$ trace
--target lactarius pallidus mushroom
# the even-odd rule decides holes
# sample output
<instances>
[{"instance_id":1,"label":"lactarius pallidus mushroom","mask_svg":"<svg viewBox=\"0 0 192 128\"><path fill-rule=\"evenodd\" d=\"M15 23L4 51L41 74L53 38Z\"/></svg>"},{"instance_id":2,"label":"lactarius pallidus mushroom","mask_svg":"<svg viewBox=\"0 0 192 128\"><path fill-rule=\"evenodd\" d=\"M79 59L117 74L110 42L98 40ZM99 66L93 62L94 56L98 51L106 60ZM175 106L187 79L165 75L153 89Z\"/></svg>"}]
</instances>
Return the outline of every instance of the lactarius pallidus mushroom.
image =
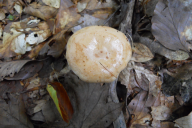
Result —
<instances>
[{"instance_id":1,"label":"lactarius pallidus mushroom","mask_svg":"<svg viewBox=\"0 0 192 128\"><path fill-rule=\"evenodd\" d=\"M89 26L91 27L86 27L78 31L71 36L67 44L67 48L66 57L69 65L73 72L82 80L87 82L100 83L108 83L113 81L117 78L119 74L127 65L131 57L132 53L131 47L129 42L125 35L121 32L115 29L105 26Z\"/></svg>"}]
</instances>

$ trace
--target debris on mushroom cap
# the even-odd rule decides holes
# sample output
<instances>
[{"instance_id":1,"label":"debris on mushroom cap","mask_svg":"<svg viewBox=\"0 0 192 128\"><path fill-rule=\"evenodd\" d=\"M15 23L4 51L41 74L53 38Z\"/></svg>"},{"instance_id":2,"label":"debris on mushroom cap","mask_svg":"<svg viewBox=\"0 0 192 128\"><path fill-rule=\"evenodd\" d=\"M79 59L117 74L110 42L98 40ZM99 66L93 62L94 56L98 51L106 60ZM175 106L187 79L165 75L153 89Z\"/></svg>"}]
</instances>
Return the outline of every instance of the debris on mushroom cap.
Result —
<instances>
[{"instance_id":1,"label":"debris on mushroom cap","mask_svg":"<svg viewBox=\"0 0 192 128\"><path fill-rule=\"evenodd\" d=\"M132 53L130 44L128 40L125 35L121 32L115 29L105 26L89 26L91 27L86 27L78 31L71 36L67 44L67 48L66 57L69 65L74 73L79 76L80 79L87 82L111 82L115 80L118 76L121 71L126 67L129 60L130 60L131 56Z\"/></svg>"}]
</instances>

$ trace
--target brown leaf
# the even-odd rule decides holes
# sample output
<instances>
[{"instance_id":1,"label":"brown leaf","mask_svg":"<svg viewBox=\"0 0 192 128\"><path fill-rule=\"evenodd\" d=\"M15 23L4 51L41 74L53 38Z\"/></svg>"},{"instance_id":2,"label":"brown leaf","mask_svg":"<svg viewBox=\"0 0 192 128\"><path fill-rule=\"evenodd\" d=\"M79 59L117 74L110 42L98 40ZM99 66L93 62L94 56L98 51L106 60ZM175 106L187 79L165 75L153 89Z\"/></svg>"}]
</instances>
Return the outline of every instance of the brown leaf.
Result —
<instances>
[{"instance_id":1,"label":"brown leaf","mask_svg":"<svg viewBox=\"0 0 192 128\"><path fill-rule=\"evenodd\" d=\"M28 62L31 60L17 60L19 61L4 62L0 62L0 81L2 81L6 75L7 76L13 77L15 74L16 73L18 73L23 66Z\"/></svg>"},{"instance_id":2,"label":"brown leaf","mask_svg":"<svg viewBox=\"0 0 192 128\"><path fill-rule=\"evenodd\" d=\"M24 9L24 12L30 15L35 16L44 20L46 20L52 18L56 16L58 10L55 8L49 6L45 6L41 5L36 2L34 2L28 6Z\"/></svg>"},{"instance_id":3,"label":"brown leaf","mask_svg":"<svg viewBox=\"0 0 192 128\"><path fill-rule=\"evenodd\" d=\"M62 84L58 82L53 82L55 83L50 83L51 86L56 90L58 103L59 103L59 108L61 112L63 120L68 123L69 123L69 122L71 119L73 115L74 111L69 98L67 93L65 89Z\"/></svg>"},{"instance_id":4,"label":"brown leaf","mask_svg":"<svg viewBox=\"0 0 192 128\"><path fill-rule=\"evenodd\" d=\"M61 0L60 7L56 17L55 25L56 27L55 32L57 33L59 32L67 26L73 27L74 26L78 23L77 22L81 16L81 15L77 13L77 9L75 5L73 5L73 3L69 0Z\"/></svg>"},{"instance_id":5,"label":"brown leaf","mask_svg":"<svg viewBox=\"0 0 192 128\"><path fill-rule=\"evenodd\" d=\"M135 61L136 62L145 62L150 60L153 59L154 56L151 52L149 48L144 45L140 43L134 43L133 45L132 52L133 52L131 60Z\"/></svg>"},{"instance_id":6,"label":"brown leaf","mask_svg":"<svg viewBox=\"0 0 192 128\"><path fill-rule=\"evenodd\" d=\"M192 16L190 11L188 9L184 9L184 7L183 3L178 0L168 0L168 3L164 3L164 1L162 0L160 0L157 4L155 9L153 18L152 19L152 32L155 37L161 44L170 49L175 50L183 50L187 52L191 52L192 46L189 40L191 40L192 39L190 35L191 35L191 27L192 23L191 20Z\"/></svg>"}]
</instances>

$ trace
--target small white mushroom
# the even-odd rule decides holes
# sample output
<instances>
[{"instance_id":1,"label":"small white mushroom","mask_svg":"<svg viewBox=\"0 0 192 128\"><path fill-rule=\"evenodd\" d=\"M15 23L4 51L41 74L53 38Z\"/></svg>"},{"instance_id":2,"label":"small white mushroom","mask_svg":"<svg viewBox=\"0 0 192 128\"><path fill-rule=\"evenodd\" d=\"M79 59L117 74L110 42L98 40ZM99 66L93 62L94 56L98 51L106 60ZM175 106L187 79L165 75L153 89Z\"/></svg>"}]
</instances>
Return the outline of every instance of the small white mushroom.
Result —
<instances>
[{"instance_id":1,"label":"small white mushroom","mask_svg":"<svg viewBox=\"0 0 192 128\"><path fill-rule=\"evenodd\" d=\"M115 29L105 26L89 26L91 27L86 27L78 31L70 37L70 38L67 44L67 48L66 57L69 65L72 70L77 76L84 81L89 82L103 83L106 82L108 83L113 81L117 78L119 74L127 65L131 57L132 53L131 47L129 42L125 35L121 32Z\"/></svg>"}]
</instances>

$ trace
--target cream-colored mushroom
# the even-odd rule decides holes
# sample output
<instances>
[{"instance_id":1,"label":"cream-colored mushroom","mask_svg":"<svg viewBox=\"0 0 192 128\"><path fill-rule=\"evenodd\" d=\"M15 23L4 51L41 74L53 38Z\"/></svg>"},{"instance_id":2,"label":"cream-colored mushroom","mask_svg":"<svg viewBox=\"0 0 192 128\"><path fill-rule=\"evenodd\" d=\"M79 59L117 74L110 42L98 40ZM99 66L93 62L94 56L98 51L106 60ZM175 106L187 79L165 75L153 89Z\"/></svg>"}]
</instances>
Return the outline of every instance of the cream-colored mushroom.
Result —
<instances>
[{"instance_id":1,"label":"cream-colored mushroom","mask_svg":"<svg viewBox=\"0 0 192 128\"><path fill-rule=\"evenodd\" d=\"M69 65L72 70L77 76L84 81L89 82L106 82L108 83L114 81L118 76L121 71L126 67L128 62L129 62L132 53L130 44L128 40L125 35L121 32L115 29L105 26L89 26L91 27L86 27L78 31L71 36L67 44L67 48L66 57Z\"/></svg>"}]
</instances>

